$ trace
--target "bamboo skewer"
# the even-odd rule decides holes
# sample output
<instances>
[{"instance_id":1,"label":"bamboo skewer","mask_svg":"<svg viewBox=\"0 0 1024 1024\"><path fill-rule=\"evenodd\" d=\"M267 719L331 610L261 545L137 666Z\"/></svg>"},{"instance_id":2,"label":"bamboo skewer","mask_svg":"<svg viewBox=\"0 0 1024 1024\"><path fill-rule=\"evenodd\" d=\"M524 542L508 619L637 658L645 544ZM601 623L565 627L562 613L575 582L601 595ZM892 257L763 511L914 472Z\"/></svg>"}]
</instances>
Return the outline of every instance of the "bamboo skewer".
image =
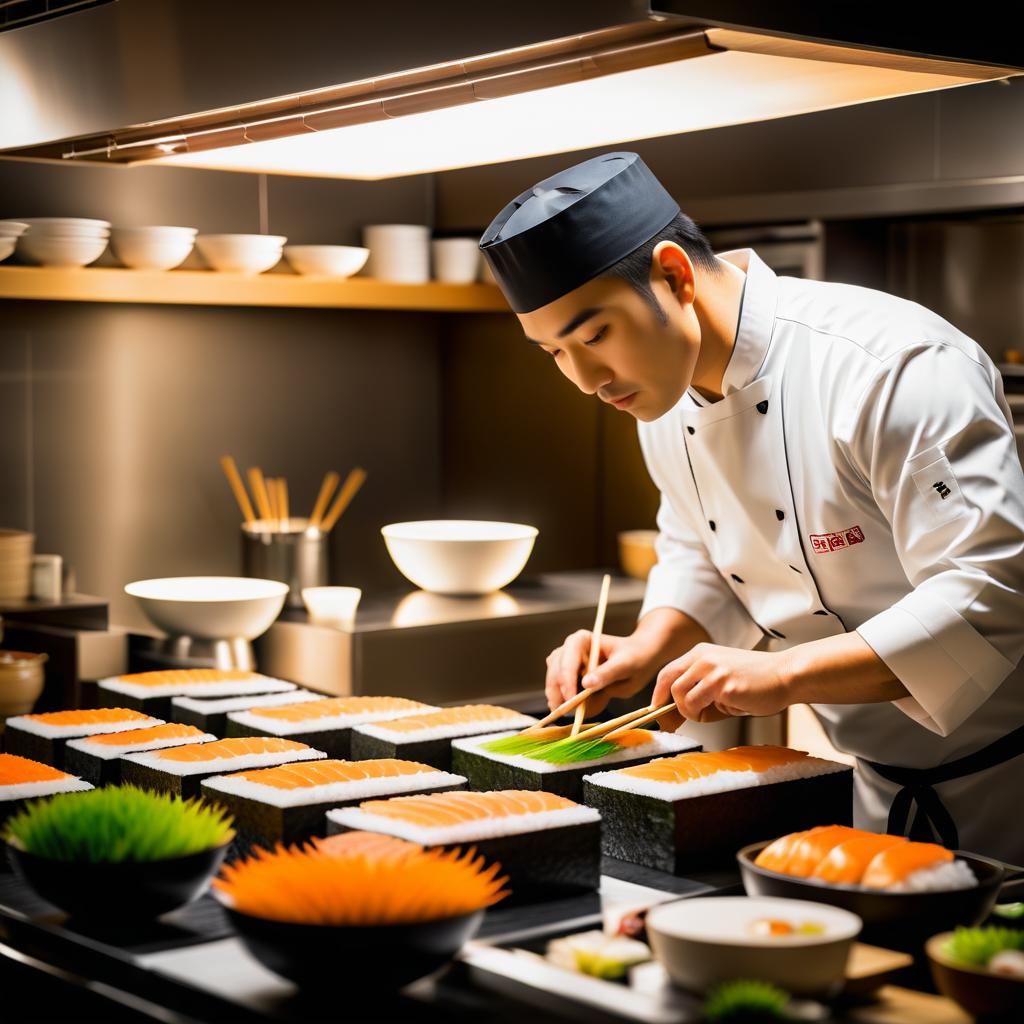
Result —
<instances>
[{"instance_id":1,"label":"bamboo skewer","mask_svg":"<svg viewBox=\"0 0 1024 1024\"><path fill-rule=\"evenodd\" d=\"M246 525L254 521L256 517L248 495L240 476L234 459L229 455L223 455L220 460L220 464L232 490L241 511Z\"/></svg>"},{"instance_id":2,"label":"bamboo skewer","mask_svg":"<svg viewBox=\"0 0 1024 1024\"><path fill-rule=\"evenodd\" d=\"M608 721L598 723L579 733L574 739L581 741L600 737L625 725L631 726L634 721L648 714L653 710L651 706L647 705Z\"/></svg>"},{"instance_id":3,"label":"bamboo skewer","mask_svg":"<svg viewBox=\"0 0 1024 1024\"><path fill-rule=\"evenodd\" d=\"M590 692L586 690L580 690L575 695L564 702L539 721L521 731L520 735L526 735L541 729L573 710L579 705L586 701Z\"/></svg>"},{"instance_id":4,"label":"bamboo skewer","mask_svg":"<svg viewBox=\"0 0 1024 1024\"><path fill-rule=\"evenodd\" d=\"M268 498L266 482L260 467L250 467L247 471L248 480L254 496L261 520L268 521L272 518L270 504Z\"/></svg>"},{"instance_id":5,"label":"bamboo skewer","mask_svg":"<svg viewBox=\"0 0 1024 1024\"><path fill-rule=\"evenodd\" d=\"M346 480L329 511L320 526L321 532L326 533L332 529L341 515L355 496L365 480L367 474L361 467L355 467L350 472Z\"/></svg>"},{"instance_id":6,"label":"bamboo skewer","mask_svg":"<svg viewBox=\"0 0 1024 1024\"><path fill-rule=\"evenodd\" d=\"M279 519L278 500L276 482L276 478L268 477L266 481L270 525L273 530L275 527L275 521Z\"/></svg>"},{"instance_id":7,"label":"bamboo skewer","mask_svg":"<svg viewBox=\"0 0 1024 1024\"><path fill-rule=\"evenodd\" d=\"M627 731L641 727L652 722L676 708L674 702L663 706L663 707L653 710L625 726L620 727L604 734L604 738L608 740L617 738Z\"/></svg>"},{"instance_id":8,"label":"bamboo skewer","mask_svg":"<svg viewBox=\"0 0 1024 1024\"><path fill-rule=\"evenodd\" d=\"M605 574L603 578L592 635L588 666L588 673L593 672L597 667L600 655L600 641L606 610L611 579L610 574ZM576 707L574 720L570 734L573 738L577 736L586 717L586 698Z\"/></svg>"},{"instance_id":9,"label":"bamboo skewer","mask_svg":"<svg viewBox=\"0 0 1024 1024\"><path fill-rule=\"evenodd\" d=\"M323 481L310 518L310 526L319 528L328 504L340 479L339 475L333 470L326 474Z\"/></svg>"}]
</instances>

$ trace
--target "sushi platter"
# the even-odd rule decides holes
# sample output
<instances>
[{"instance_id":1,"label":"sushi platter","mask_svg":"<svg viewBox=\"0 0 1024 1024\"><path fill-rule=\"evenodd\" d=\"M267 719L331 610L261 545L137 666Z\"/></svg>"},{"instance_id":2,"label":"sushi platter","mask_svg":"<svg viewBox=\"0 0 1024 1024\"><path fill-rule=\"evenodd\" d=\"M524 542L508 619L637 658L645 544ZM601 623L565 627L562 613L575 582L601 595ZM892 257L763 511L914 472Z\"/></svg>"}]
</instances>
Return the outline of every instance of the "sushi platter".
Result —
<instances>
[{"instance_id":1,"label":"sushi platter","mask_svg":"<svg viewBox=\"0 0 1024 1024\"><path fill-rule=\"evenodd\" d=\"M680 975L673 950L683 938L659 922L699 911L703 901L726 899L711 925L781 896L808 910L800 923L762 915L750 928L768 927L770 958L844 945L820 994L823 1019L846 1020L837 993L848 946L866 925L865 938L884 941L893 906L932 931L981 922L1008 876L1003 867L929 844L852 829L850 767L783 747L752 746L705 753L689 739L654 727L660 709L641 709L606 723L566 726L486 703L441 709L403 697L329 697L256 674L199 669L116 677L99 690L112 706L24 715L9 719L0 760L0 817L6 849L0 872L0 932L7 947L153 1006L197 1020L305 1021L334 1006L336 985L347 978L352 1000L393 1021L494 1017L495 996L516 998L550 1018L682 1024L698 1020L711 982ZM650 930L607 932L612 908L631 902ZM869 982L913 960L876 953L877 970L860 970ZM919 955L927 935L914 934L906 949ZM930 897L939 914L920 910Z\"/></svg>"}]
</instances>

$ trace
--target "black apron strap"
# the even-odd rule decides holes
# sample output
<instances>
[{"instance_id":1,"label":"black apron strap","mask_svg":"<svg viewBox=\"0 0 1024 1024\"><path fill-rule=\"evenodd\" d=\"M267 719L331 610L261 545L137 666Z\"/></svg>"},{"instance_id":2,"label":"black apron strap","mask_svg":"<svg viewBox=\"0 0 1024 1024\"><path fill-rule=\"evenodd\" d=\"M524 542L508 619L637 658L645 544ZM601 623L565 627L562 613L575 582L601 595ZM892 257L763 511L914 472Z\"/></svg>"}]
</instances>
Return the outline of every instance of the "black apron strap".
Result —
<instances>
[{"instance_id":1,"label":"black apron strap","mask_svg":"<svg viewBox=\"0 0 1024 1024\"><path fill-rule=\"evenodd\" d=\"M933 787L947 781L964 777L991 768L1024 754L1024 725L976 752L932 768L918 769L887 765L865 760L867 765L880 776L901 787L895 796L890 807L887 829L888 834L906 835L912 809L916 808L908 838L923 841L934 841L935 835L943 845L951 849L959 849L959 835L955 822Z\"/></svg>"}]
</instances>

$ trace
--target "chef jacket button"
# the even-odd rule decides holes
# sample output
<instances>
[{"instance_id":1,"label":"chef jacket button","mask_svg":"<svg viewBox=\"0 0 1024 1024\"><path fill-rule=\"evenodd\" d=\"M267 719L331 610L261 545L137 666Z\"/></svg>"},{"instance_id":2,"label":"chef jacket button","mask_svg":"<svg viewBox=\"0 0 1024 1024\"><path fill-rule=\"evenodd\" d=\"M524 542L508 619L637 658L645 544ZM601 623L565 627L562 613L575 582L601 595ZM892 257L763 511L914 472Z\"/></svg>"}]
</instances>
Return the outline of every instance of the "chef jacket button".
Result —
<instances>
[{"instance_id":1,"label":"chef jacket button","mask_svg":"<svg viewBox=\"0 0 1024 1024\"><path fill-rule=\"evenodd\" d=\"M768 404L769 404L767 400L762 400L764 401L759 402L756 407L758 412L762 414L766 414L768 410Z\"/></svg>"},{"instance_id":2,"label":"chef jacket button","mask_svg":"<svg viewBox=\"0 0 1024 1024\"><path fill-rule=\"evenodd\" d=\"M769 632L776 638L785 639L785 635L778 631L770 628Z\"/></svg>"},{"instance_id":3,"label":"chef jacket button","mask_svg":"<svg viewBox=\"0 0 1024 1024\"><path fill-rule=\"evenodd\" d=\"M692 435L695 434L695 428L691 426L688 425L686 429L687 429L688 433Z\"/></svg>"},{"instance_id":4,"label":"chef jacket button","mask_svg":"<svg viewBox=\"0 0 1024 1024\"><path fill-rule=\"evenodd\" d=\"M776 509L775 514L778 521L783 521L785 517L784 511L780 509Z\"/></svg>"},{"instance_id":5,"label":"chef jacket button","mask_svg":"<svg viewBox=\"0 0 1024 1024\"><path fill-rule=\"evenodd\" d=\"M716 529L716 524L714 520L709 520L709 525L710 529L714 532Z\"/></svg>"},{"instance_id":6,"label":"chef jacket button","mask_svg":"<svg viewBox=\"0 0 1024 1024\"><path fill-rule=\"evenodd\" d=\"M819 610L814 612L814 614L820 616L824 615L828 615L828 612L824 610Z\"/></svg>"},{"instance_id":7,"label":"chef jacket button","mask_svg":"<svg viewBox=\"0 0 1024 1024\"><path fill-rule=\"evenodd\" d=\"M744 580L734 573L730 575L734 581L741 584L744 583Z\"/></svg>"}]
</instances>

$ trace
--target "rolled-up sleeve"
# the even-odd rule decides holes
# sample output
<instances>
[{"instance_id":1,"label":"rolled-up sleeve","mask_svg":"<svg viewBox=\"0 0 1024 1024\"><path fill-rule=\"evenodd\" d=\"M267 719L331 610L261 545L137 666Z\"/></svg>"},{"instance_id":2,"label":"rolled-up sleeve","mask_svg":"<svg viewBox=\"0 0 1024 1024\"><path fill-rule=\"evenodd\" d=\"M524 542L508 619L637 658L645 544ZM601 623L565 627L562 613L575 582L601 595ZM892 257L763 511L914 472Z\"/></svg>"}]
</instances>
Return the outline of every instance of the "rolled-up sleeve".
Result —
<instances>
[{"instance_id":1,"label":"rolled-up sleeve","mask_svg":"<svg viewBox=\"0 0 1024 1024\"><path fill-rule=\"evenodd\" d=\"M901 352L882 363L862 397L849 447L850 461L869 484L874 499L891 525L895 546L913 591L857 627L858 632L908 690L909 696L893 703L906 714L940 736L952 733L998 688L1024 654L1024 478L1009 417L994 368L952 345L930 344Z\"/></svg>"},{"instance_id":2,"label":"rolled-up sleeve","mask_svg":"<svg viewBox=\"0 0 1024 1024\"><path fill-rule=\"evenodd\" d=\"M657 517L658 535L656 542L657 564L651 569L639 619L657 607L671 607L683 612L702 626L716 644L751 649L763 635L713 564L703 541L690 523L684 509L677 507L681 502L679 481L672 480L672 472L688 472L682 452L674 456L640 430L641 447L649 473L661 492L661 500Z\"/></svg>"}]
</instances>

